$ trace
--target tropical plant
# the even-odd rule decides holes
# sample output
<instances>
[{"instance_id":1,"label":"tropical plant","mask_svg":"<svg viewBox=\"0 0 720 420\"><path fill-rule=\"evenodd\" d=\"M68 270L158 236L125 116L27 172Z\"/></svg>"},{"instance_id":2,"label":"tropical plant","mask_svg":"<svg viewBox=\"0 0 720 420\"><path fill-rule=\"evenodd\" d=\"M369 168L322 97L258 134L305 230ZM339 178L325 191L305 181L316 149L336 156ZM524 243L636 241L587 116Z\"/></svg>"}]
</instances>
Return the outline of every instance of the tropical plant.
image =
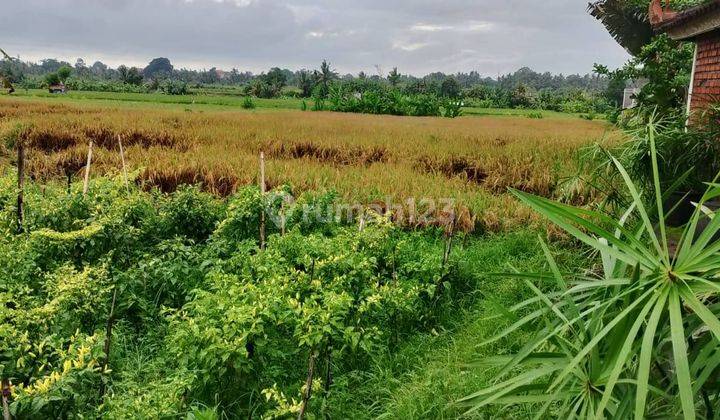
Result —
<instances>
[{"instance_id":1,"label":"tropical plant","mask_svg":"<svg viewBox=\"0 0 720 420\"><path fill-rule=\"evenodd\" d=\"M62 66L62 67L58 69L57 74L61 82L65 82L70 76L71 75L73 70L71 67L67 66Z\"/></svg>"},{"instance_id":2,"label":"tropical plant","mask_svg":"<svg viewBox=\"0 0 720 420\"><path fill-rule=\"evenodd\" d=\"M60 79L57 73L50 73L45 76L45 83L49 86L57 85L60 83Z\"/></svg>"},{"instance_id":3,"label":"tropical plant","mask_svg":"<svg viewBox=\"0 0 720 420\"><path fill-rule=\"evenodd\" d=\"M187 95L189 92L188 85L184 81L168 79L159 84L159 86L161 91L166 94L171 95Z\"/></svg>"},{"instance_id":4,"label":"tropical plant","mask_svg":"<svg viewBox=\"0 0 720 420\"><path fill-rule=\"evenodd\" d=\"M720 289L717 277L720 272L720 219L706 204L720 195L720 184L710 183L687 226L679 233L666 228L664 202L667 195L662 192L655 144L656 126L652 122L645 127L652 158L653 192L650 206L643 200L638 187L618 159L613 160L633 200L622 217L616 220L600 212L568 206L518 191L512 192L522 201L599 254L602 268L574 276L561 273L546 246L542 243L552 274L515 273L511 276L524 280L535 296L511 308L510 312L520 317L508 328L486 342L495 342L525 326L535 325L538 329L517 353L480 362L501 367L497 375L499 382L463 399L471 412L490 404L539 404L538 419L549 413L558 418L622 418L680 414L686 419L695 419L702 407L711 418L718 402L714 387L720 363L720 322L718 318Z\"/></svg>"},{"instance_id":5,"label":"tropical plant","mask_svg":"<svg viewBox=\"0 0 720 420\"><path fill-rule=\"evenodd\" d=\"M246 96L243 101L242 105L241 105L243 109L254 109L256 106L251 96Z\"/></svg>"},{"instance_id":6,"label":"tropical plant","mask_svg":"<svg viewBox=\"0 0 720 420\"><path fill-rule=\"evenodd\" d=\"M462 94L462 89L459 82L453 77L448 77L441 83L439 91L439 95L445 98L455 99L459 99Z\"/></svg>"},{"instance_id":7,"label":"tropical plant","mask_svg":"<svg viewBox=\"0 0 720 420\"><path fill-rule=\"evenodd\" d=\"M446 100L443 105L443 116L447 118L454 118L458 117L462 115L462 102L458 100Z\"/></svg>"},{"instance_id":8,"label":"tropical plant","mask_svg":"<svg viewBox=\"0 0 720 420\"><path fill-rule=\"evenodd\" d=\"M323 60L320 67L319 71L315 71L314 74L315 81L320 90L318 94L323 98L327 97L329 90L329 85L332 81L337 79L338 75L336 71L332 69L331 65L327 60Z\"/></svg>"},{"instance_id":9,"label":"tropical plant","mask_svg":"<svg viewBox=\"0 0 720 420\"><path fill-rule=\"evenodd\" d=\"M641 106L656 107L662 113L670 113L685 109L685 93L689 84L692 66L693 52L693 45L672 40L668 35L659 35L640 49L635 56L622 67L611 72L606 66L596 65L594 70L599 74L606 75L615 80L647 80L637 97L638 102Z\"/></svg>"},{"instance_id":10,"label":"tropical plant","mask_svg":"<svg viewBox=\"0 0 720 420\"><path fill-rule=\"evenodd\" d=\"M390 85L394 87L398 85L402 76L400 74L398 71L397 67L394 67L389 73L387 77L388 81L389 81Z\"/></svg>"},{"instance_id":11,"label":"tropical plant","mask_svg":"<svg viewBox=\"0 0 720 420\"><path fill-rule=\"evenodd\" d=\"M297 86L301 91L301 97L306 98L311 97L313 89L315 85L315 81L311 73L306 70L301 70L297 76Z\"/></svg>"}]
</instances>

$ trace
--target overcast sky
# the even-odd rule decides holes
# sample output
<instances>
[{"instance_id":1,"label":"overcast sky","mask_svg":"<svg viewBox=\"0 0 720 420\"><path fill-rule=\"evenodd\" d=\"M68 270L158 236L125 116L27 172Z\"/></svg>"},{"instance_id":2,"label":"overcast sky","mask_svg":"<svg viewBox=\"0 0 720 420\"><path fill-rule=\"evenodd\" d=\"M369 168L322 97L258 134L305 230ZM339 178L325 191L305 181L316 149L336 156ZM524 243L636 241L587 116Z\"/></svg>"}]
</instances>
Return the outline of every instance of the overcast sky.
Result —
<instances>
[{"instance_id":1,"label":"overcast sky","mask_svg":"<svg viewBox=\"0 0 720 420\"><path fill-rule=\"evenodd\" d=\"M274 66L290 68L316 68L322 59L327 59L342 73L363 71L375 75L377 64L385 73L396 65L401 72L422 75L434 71L453 72L474 70L489 76L510 72L523 66L556 73L589 73L595 61L617 67L629 58L624 50L615 43L600 24L586 13L587 0L145 0L2 0L0 19L0 46L11 55L34 61L49 57L73 62L80 56L89 64L98 59L114 67L120 64L144 66L154 57L168 57L176 67L238 69L259 72Z\"/></svg>"}]
</instances>

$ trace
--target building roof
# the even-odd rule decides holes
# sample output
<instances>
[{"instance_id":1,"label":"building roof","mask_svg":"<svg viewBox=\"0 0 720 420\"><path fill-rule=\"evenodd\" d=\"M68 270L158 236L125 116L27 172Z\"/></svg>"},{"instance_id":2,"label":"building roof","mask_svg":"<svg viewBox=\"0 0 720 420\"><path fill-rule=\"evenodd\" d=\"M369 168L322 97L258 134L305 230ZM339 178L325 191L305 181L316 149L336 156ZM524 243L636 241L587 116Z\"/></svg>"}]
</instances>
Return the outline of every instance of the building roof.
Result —
<instances>
[{"instance_id":1,"label":"building roof","mask_svg":"<svg viewBox=\"0 0 720 420\"><path fill-rule=\"evenodd\" d=\"M716 30L720 28L720 0L711 0L705 3L685 10L681 12L670 14L667 19L662 19L654 25L655 30L668 33L672 39L682 40L689 39Z\"/></svg>"}]
</instances>

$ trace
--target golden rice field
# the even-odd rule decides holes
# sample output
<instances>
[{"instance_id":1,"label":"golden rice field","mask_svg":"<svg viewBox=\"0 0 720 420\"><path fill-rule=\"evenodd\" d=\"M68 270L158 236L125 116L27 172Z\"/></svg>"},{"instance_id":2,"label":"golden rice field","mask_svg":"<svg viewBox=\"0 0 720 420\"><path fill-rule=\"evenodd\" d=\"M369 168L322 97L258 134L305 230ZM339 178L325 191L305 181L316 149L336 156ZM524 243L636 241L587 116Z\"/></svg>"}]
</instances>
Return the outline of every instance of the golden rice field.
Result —
<instances>
[{"instance_id":1,"label":"golden rice field","mask_svg":"<svg viewBox=\"0 0 720 420\"><path fill-rule=\"evenodd\" d=\"M92 174L119 173L121 166L117 137L122 139L128 164L138 183L146 188L155 186L170 192L181 183L195 183L214 193L227 195L244 185L258 182L258 154L265 152L268 185L291 184L296 191L334 189L346 200L363 203L431 199L452 198L470 209L481 229L500 230L533 221L531 213L517 204L507 193L508 186L554 198L563 196L562 179L576 172L578 151L585 146L597 142L614 142L617 136L609 124L599 121L587 121L576 117L531 119L524 116L482 117L471 116L454 119L383 116L285 110L265 110L245 111L236 109L136 106L120 105L98 101L63 101L2 98L0 102L0 131L5 137L20 125L24 126L22 137L28 145L28 169L33 178L42 182L69 177L78 180L85 164L89 141L95 144ZM5 166L13 160L13 152L6 147L2 152Z\"/></svg>"}]
</instances>

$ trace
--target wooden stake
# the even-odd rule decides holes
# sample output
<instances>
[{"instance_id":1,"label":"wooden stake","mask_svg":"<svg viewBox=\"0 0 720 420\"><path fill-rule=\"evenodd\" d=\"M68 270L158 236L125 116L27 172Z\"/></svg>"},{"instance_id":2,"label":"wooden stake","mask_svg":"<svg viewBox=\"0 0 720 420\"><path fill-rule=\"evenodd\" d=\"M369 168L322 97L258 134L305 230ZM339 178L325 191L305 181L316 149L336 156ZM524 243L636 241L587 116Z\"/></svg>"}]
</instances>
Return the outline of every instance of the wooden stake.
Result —
<instances>
[{"instance_id":1,"label":"wooden stake","mask_svg":"<svg viewBox=\"0 0 720 420\"><path fill-rule=\"evenodd\" d=\"M266 223L265 216L264 199L266 191L265 172L265 163L264 152L260 152L260 186L262 198L263 198L262 203L261 215L260 224L260 248L265 249L266 236L265 227Z\"/></svg>"},{"instance_id":2,"label":"wooden stake","mask_svg":"<svg viewBox=\"0 0 720 420\"><path fill-rule=\"evenodd\" d=\"M23 139L18 139L17 149L18 147L18 160L17 164L18 176L18 187L17 210L18 233L23 233L24 215L24 193L25 171L25 145Z\"/></svg>"},{"instance_id":3,"label":"wooden stake","mask_svg":"<svg viewBox=\"0 0 720 420\"><path fill-rule=\"evenodd\" d=\"M1 389L2 396L3 420L11 420L8 401L10 396L10 383L8 379L2 379L2 384Z\"/></svg>"},{"instance_id":4,"label":"wooden stake","mask_svg":"<svg viewBox=\"0 0 720 420\"><path fill-rule=\"evenodd\" d=\"M116 304L117 288L115 287L113 292L113 296L112 301L110 312L106 326L106 335L104 345L104 357L101 368L101 374L104 374L108 364L109 364L109 360L111 341L115 315L114 313ZM101 400L104 396L105 392L105 383L106 382L102 381L100 387L100 394Z\"/></svg>"},{"instance_id":5,"label":"wooden stake","mask_svg":"<svg viewBox=\"0 0 720 420\"><path fill-rule=\"evenodd\" d=\"M365 219L366 213L364 208L363 210L360 214L359 227L358 225L359 232L362 232L364 230L366 221Z\"/></svg>"},{"instance_id":6,"label":"wooden stake","mask_svg":"<svg viewBox=\"0 0 720 420\"><path fill-rule=\"evenodd\" d=\"M89 185L90 168L92 159L93 145L93 141L90 139L88 151L87 161L85 169L84 181L83 190L83 197L87 196Z\"/></svg>"},{"instance_id":7,"label":"wooden stake","mask_svg":"<svg viewBox=\"0 0 720 420\"><path fill-rule=\"evenodd\" d=\"M313 377L315 369L315 363L317 356L316 351L312 348L308 363L308 372L305 386L305 390L301 407L300 411L297 418L299 420L303 419L308 406L309 401L311 397Z\"/></svg>"},{"instance_id":8,"label":"wooden stake","mask_svg":"<svg viewBox=\"0 0 720 420\"><path fill-rule=\"evenodd\" d=\"M448 232L446 241L446 245L443 258L443 268L447 265L451 252L452 248L452 244L454 233L456 222L456 215L453 210L452 215L453 219L451 223L449 232Z\"/></svg>"},{"instance_id":9,"label":"wooden stake","mask_svg":"<svg viewBox=\"0 0 720 420\"><path fill-rule=\"evenodd\" d=\"M118 135L118 141L120 153L122 164L123 171L127 194L130 195L128 176L126 164L124 155L124 151L122 142L121 137L122 136Z\"/></svg>"},{"instance_id":10,"label":"wooden stake","mask_svg":"<svg viewBox=\"0 0 720 420\"><path fill-rule=\"evenodd\" d=\"M280 214L281 232L281 236L285 236L286 226L285 203L285 201L282 201L281 204Z\"/></svg>"}]
</instances>

